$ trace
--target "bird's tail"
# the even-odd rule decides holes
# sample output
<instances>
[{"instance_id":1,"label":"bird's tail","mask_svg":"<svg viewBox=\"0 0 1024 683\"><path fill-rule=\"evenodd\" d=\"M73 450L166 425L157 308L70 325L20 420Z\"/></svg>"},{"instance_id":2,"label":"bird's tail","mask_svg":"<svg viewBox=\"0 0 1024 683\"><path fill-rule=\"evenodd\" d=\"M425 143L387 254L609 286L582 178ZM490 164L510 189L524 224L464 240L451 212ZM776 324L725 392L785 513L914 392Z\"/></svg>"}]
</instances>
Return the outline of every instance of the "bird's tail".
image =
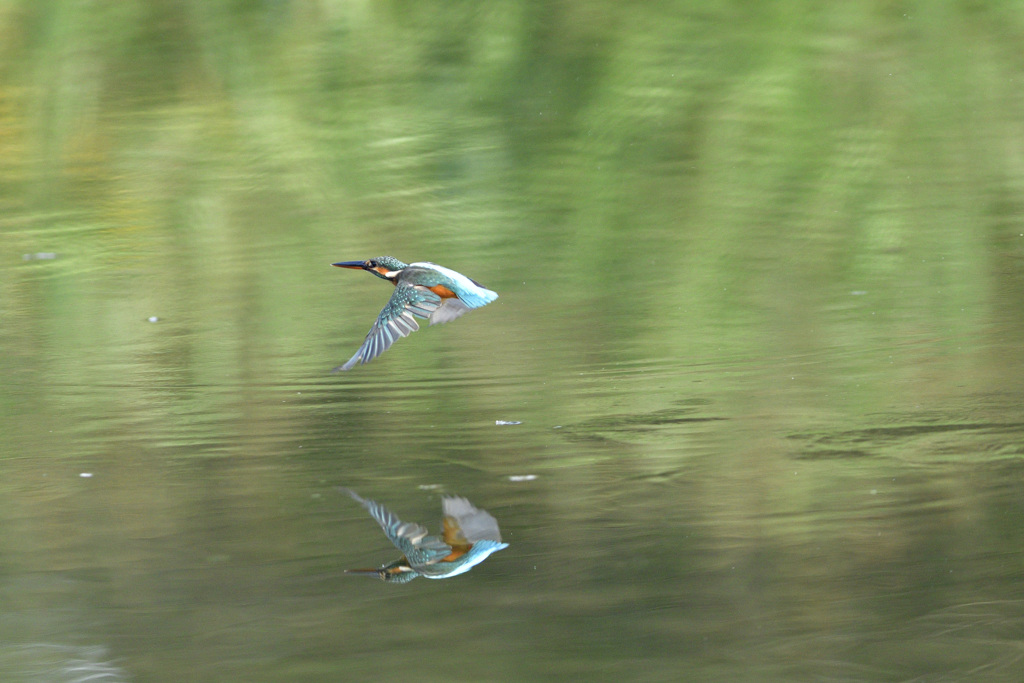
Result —
<instances>
[{"instance_id":1,"label":"bird's tail","mask_svg":"<svg viewBox=\"0 0 1024 683\"><path fill-rule=\"evenodd\" d=\"M458 298L464 303L471 308L478 308L486 305L492 302L498 298L498 294L491 290L481 287L475 290L461 293Z\"/></svg>"}]
</instances>

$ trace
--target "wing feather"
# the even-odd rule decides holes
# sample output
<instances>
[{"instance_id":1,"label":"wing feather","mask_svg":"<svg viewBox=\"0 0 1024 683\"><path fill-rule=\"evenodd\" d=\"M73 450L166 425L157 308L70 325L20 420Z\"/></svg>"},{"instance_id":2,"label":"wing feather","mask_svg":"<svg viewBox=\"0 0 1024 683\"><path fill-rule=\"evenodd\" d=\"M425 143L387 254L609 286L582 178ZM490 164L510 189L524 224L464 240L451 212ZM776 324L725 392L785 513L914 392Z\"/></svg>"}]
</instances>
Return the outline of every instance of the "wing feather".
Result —
<instances>
[{"instance_id":1,"label":"wing feather","mask_svg":"<svg viewBox=\"0 0 1024 683\"><path fill-rule=\"evenodd\" d=\"M421 525L410 522L403 522L393 513L381 504L375 501L363 498L350 489L339 487L339 490L347 494L362 505L379 524L389 539L406 557L414 565L424 565L434 563L452 552L452 548L439 537L428 535L428 530Z\"/></svg>"},{"instance_id":2,"label":"wing feather","mask_svg":"<svg viewBox=\"0 0 1024 683\"><path fill-rule=\"evenodd\" d=\"M499 529L496 519L486 511L477 508L465 498L459 497L445 497L442 502L444 516L444 541L453 546L472 544L485 540L500 542L501 538Z\"/></svg>"},{"instance_id":3,"label":"wing feather","mask_svg":"<svg viewBox=\"0 0 1024 683\"><path fill-rule=\"evenodd\" d=\"M459 299L455 297L444 299L442 303L429 317L429 321L430 325L449 322L459 317L472 309Z\"/></svg>"},{"instance_id":4,"label":"wing feather","mask_svg":"<svg viewBox=\"0 0 1024 683\"><path fill-rule=\"evenodd\" d=\"M403 283L398 283L390 299L383 309L358 350L346 363L334 369L335 372L349 370L357 364L369 362L387 350L397 339L407 336L420 328L415 317L429 318L443 305L440 297L425 287Z\"/></svg>"}]
</instances>

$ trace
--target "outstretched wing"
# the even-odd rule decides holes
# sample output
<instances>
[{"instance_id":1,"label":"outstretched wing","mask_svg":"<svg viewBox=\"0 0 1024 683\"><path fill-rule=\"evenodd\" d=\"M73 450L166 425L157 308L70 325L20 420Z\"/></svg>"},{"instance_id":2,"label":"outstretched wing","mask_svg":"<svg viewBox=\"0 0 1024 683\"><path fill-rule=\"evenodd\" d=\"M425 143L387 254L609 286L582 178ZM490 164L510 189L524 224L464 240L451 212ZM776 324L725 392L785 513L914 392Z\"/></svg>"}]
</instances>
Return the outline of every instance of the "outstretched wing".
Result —
<instances>
[{"instance_id":1,"label":"outstretched wing","mask_svg":"<svg viewBox=\"0 0 1024 683\"><path fill-rule=\"evenodd\" d=\"M419 524L403 522L393 513L381 504L375 501L362 498L352 490L345 488L338 488L365 507L370 514L378 523L392 542L405 556L412 566L431 564L448 555L452 551L451 547L436 536L429 536L426 528Z\"/></svg>"},{"instance_id":2,"label":"outstretched wing","mask_svg":"<svg viewBox=\"0 0 1024 683\"><path fill-rule=\"evenodd\" d=\"M340 370L347 371L359 363L368 363L385 351L398 339L407 336L420 328L415 317L428 318L440 308L442 303L441 297L425 287L403 283L398 283L392 296L381 312L358 351L344 364L334 369L335 373Z\"/></svg>"}]
</instances>

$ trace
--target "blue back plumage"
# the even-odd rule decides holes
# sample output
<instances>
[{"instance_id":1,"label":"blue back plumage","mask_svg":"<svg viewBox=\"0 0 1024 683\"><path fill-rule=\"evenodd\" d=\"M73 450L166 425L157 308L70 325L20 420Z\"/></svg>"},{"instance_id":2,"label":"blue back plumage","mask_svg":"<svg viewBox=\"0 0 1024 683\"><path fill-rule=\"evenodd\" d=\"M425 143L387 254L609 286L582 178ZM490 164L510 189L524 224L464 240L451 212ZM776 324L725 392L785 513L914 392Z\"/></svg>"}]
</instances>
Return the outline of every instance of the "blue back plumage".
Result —
<instances>
[{"instance_id":1,"label":"blue back plumage","mask_svg":"<svg viewBox=\"0 0 1024 683\"><path fill-rule=\"evenodd\" d=\"M441 284L452 290L462 302L470 308L479 308L493 301L498 298L498 293L483 287L473 280L451 269L429 262L410 263L409 268L418 268L435 272L442 276L435 281L428 284Z\"/></svg>"},{"instance_id":2,"label":"blue back plumage","mask_svg":"<svg viewBox=\"0 0 1024 683\"><path fill-rule=\"evenodd\" d=\"M418 567L417 571L426 578L448 578L465 573L482 562L493 553L508 547L508 543L491 540L481 540L474 543L466 553L453 562L439 562L430 565Z\"/></svg>"}]
</instances>

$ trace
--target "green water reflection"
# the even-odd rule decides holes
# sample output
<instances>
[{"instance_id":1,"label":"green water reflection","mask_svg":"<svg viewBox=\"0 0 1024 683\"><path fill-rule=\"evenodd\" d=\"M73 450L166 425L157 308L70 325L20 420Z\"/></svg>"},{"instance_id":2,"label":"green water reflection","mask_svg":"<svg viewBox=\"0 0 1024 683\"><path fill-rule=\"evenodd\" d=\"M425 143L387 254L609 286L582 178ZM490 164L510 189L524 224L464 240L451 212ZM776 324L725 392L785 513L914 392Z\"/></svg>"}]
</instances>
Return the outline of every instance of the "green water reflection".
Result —
<instances>
[{"instance_id":1,"label":"green water reflection","mask_svg":"<svg viewBox=\"0 0 1024 683\"><path fill-rule=\"evenodd\" d=\"M83 671L127 680L308 681L409 677L418 680L1016 680L1024 615L1024 448L1024 94L1024 9L1016 3L447 2L2 0L0 11L0 680L75 680ZM463 576L396 587L344 577L344 567L378 564L381 534L334 486L400 505L408 519L435 520L442 495L463 495L494 514L510 547ZM350 374L329 374L357 348L383 303L382 282L339 272L329 263L386 254L440 263L483 281L502 298L452 324L422 330Z\"/></svg>"}]
</instances>

